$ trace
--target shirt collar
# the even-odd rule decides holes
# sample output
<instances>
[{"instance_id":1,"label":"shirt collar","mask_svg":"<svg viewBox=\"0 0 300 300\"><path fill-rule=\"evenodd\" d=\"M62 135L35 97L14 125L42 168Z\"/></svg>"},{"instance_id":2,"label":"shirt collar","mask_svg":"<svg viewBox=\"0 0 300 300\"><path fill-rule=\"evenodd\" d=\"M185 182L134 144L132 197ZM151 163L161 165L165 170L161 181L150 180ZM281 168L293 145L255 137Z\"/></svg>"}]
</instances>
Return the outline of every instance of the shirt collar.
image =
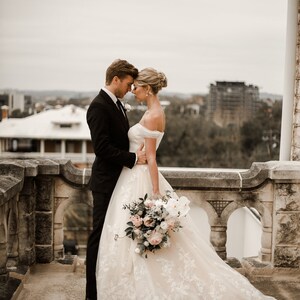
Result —
<instances>
[{"instance_id":1,"label":"shirt collar","mask_svg":"<svg viewBox=\"0 0 300 300\"><path fill-rule=\"evenodd\" d=\"M117 99L117 98L112 92L107 89L108 88L103 87L102 90L106 92L114 102L116 105Z\"/></svg>"}]
</instances>

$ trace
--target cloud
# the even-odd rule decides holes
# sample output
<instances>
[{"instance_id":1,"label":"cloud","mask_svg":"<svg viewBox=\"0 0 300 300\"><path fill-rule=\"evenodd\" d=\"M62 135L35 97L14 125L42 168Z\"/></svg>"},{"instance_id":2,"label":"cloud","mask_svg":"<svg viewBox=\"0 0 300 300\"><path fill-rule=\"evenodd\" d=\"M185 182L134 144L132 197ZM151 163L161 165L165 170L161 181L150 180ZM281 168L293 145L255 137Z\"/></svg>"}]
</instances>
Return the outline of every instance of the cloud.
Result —
<instances>
[{"instance_id":1,"label":"cloud","mask_svg":"<svg viewBox=\"0 0 300 300\"><path fill-rule=\"evenodd\" d=\"M0 0L0 87L25 88L45 88L97 90L101 87L105 70L108 64L117 57L124 58L140 67L152 66L165 72L169 78L168 89L181 92L207 92L207 87L213 80L245 80L258 85L271 92L282 93L283 63L285 41L286 5L283 1L262 0L213 0L178 0L168 1L154 0L150 1L124 0L107 1L91 0L50 0Z\"/></svg>"}]
</instances>

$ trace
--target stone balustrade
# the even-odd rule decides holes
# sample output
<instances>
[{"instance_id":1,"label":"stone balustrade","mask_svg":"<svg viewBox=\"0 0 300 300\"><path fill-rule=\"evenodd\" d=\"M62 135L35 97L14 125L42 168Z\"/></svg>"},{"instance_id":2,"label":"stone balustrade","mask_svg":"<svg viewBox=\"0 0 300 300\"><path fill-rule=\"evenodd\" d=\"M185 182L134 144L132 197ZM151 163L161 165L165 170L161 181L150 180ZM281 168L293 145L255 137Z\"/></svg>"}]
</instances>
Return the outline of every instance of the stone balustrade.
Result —
<instances>
[{"instance_id":1,"label":"stone balustrade","mask_svg":"<svg viewBox=\"0 0 300 300\"><path fill-rule=\"evenodd\" d=\"M272 267L300 268L300 162L285 162L271 161L264 163L253 163L250 170L160 168L163 174L179 195L184 194L197 205L204 209L207 214L211 229L210 238L212 244L219 255L224 259L226 258L226 239L227 223L230 216L236 209L243 207L255 208L260 214L262 226L261 248L259 258L261 262L268 262ZM5 282L8 278L9 270L7 266L9 261L11 265L22 265L29 266L35 263L49 263L64 256L63 243L63 223L64 213L68 206L77 203L85 203L92 206L91 194L87 187L91 170L75 168L69 160L32 159L17 160L11 159L1 159L0 164L0 281Z\"/></svg>"}]
</instances>

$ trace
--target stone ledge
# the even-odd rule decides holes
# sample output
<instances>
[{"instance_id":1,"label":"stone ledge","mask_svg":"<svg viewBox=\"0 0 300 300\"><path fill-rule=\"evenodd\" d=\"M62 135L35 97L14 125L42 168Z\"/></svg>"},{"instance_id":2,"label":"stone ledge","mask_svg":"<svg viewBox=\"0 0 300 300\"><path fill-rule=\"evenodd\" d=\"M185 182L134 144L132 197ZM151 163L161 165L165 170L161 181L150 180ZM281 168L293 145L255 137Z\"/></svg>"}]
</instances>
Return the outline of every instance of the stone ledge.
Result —
<instances>
[{"instance_id":1,"label":"stone ledge","mask_svg":"<svg viewBox=\"0 0 300 300\"><path fill-rule=\"evenodd\" d=\"M264 183L267 179L276 180L280 180L283 182L288 179L291 182L300 182L300 162L281 161L270 161L264 163L254 162L251 166L249 170L219 169L207 169L197 168L190 169L186 168L160 168L160 170L174 188L182 187L184 182L184 187L191 189L206 189L208 188L212 190L216 189L249 190L256 188Z\"/></svg>"},{"instance_id":2,"label":"stone ledge","mask_svg":"<svg viewBox=\"0 0 300 300\"><path fill-rule=\"evenodd\" d=\"M14 197L17 193L21 191L23 184L23 180L10 176L0 176L0 206L1 206L6 202Z\"/></svg>"},{"instance_id":3,"label":"stone ledge","mask_svg":"<svg viewBox=\"0 0 300 300\"><path fill-rule=\"evenodd\" d=\"M11 277L4 283L0 283L0 300L13 300L17 299L18 296L22 289L22 282L20 279L12 278Z\"/></svg>"},{"instance_id":4,"label":"stone ledge","mask_svg":"<svg viewBox=\"0 0 300 300\"><path fill-rule=\"evenodd\" d=\"M91 169L80 169L75 167L70 160L58 160L55 162L59 163L60 167L60 174L63 175L64 179L68 182L76 185L80 187L84 187L88 184L91 174Z\"/></svg>"},{"instance_id":5,"label":"stone ledge","mask_svg":"<svg viewBox=\"0 0 300 300\"><path fill-rule=\"evenodd\" d=\"M21 191L23 185L24 177L24 168L21 166L17 164L18 163L14 161L8 162L10 161L1 161L0 159L0 205L2 205L10 199L14 197L17 193Z\"/></svg>"},{"instance_id":6,"label":"stone ledge","mask_svg":"<svg viewBox=\"0 0 300 300\"><path fill-rule=\"evenodd\" d=\"M246 272L245 276L247 277L252 284L266 295L270 295L278 299L300 299L300 268L289 268L273 267L269 264L265 263L261 263L256 257L252 257L248 258L242 258L242 264Z\"/></svg>"},{"instance_id":7,"label":"stone ledge","mask_svg":"<svg viewBox=\"0 0 300 300\"><path fill-rule=\"evenodd\" d=\"M242 265L245 270L246 275L248 278L267 277L271 277L274 273L277 270L269 263L262 262L257 258L259 257L247 257L249 258L244 258L240 261Z\"/></svg>"},{"instance_id":8,"label":"stone ledge","mask_svg":"<svg viewBox=\"0 0 300 300\"><path fill-rule=\"evenodd\" d=\"M285 180L300 182L300 162L281 161L270 161L264 163L254 162L248 170L234 169L216 169L194 168L159 168L163 174L174 188L182 187L185 189L199 189L208 188L212 190L218 189L225 190L250 190L256 188L264 183L268 179L284 182ZM64 159L57 160L47 159L26 159L22 160L18 159L6 159L0 161L1 170L0 175L10 176L7 173L19 174L19 179L24 176L51 175L61 175L69 183L81 188L86 187L89 181L91 174L91 169L80 169L75 167L70 160Z\"/></svg>"},{"instance_id":9,"label":"stone ledge","mask_svg":"<svg viewBox=\"0 0 300 300\"><path fill-rule=\"evenodd\" d=\"M8 268L9 275L11 278L15 278L20 280L24 282L26 282L27 279L30 273L30 267L25 265L21 265L14 267L15 266L9 267Z\"/></svg>"},{"instance_id":10,"label":"stone ledge","mask_svg":"<svg viewBox=\"0 0 300 300\"><path fill-rule=\"evenodd\" d=\"M241 274L245 276L245 271L242 265L238 259L234 257L227 257L227 259L225 261L230 267L234 269Z\"/></svg>"},{"instance_id":11,"label":"stone ledge","mask_svg":"<svg viewBox=\"0 0 300 300\"><path fill-rule=\"evenodd\" d=\"M77 261L77 256L74 256L71 262L69 263L63 263L60 261L52 261L51 263L45 264L34 264L34 265L30 267L30 272L31 274L40 273L61 273L65 272L70 273L75 272Z\"/></svg>"}]
</instances>

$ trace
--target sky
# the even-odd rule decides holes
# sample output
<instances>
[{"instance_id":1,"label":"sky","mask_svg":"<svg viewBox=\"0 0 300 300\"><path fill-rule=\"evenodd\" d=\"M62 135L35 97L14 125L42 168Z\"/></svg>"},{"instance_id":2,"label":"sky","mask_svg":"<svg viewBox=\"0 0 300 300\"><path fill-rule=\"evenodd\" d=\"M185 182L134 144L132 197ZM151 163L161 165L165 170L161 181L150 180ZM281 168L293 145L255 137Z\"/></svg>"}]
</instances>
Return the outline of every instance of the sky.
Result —
<instances>
[{"instance_id":1,"label":"sky","mask_svg":"<svg viewBox=\"0 0 300 300\"><path fill-rule=\"evenodd\" d=\"M112 61L118 58L127 60L138 68L152 67L165 73L168 79L167 91L185 93L208 93L210 84L216 81L243 81L247 84L257 85L261 92L283 94L283 79L285 48L287 1L283 0L127 0L102 1L98 0L0 0L0 89L10 88L22 90L58 90L91 91L99 90L104 84L105 72Z\"/></svg>"}]
</instances>

